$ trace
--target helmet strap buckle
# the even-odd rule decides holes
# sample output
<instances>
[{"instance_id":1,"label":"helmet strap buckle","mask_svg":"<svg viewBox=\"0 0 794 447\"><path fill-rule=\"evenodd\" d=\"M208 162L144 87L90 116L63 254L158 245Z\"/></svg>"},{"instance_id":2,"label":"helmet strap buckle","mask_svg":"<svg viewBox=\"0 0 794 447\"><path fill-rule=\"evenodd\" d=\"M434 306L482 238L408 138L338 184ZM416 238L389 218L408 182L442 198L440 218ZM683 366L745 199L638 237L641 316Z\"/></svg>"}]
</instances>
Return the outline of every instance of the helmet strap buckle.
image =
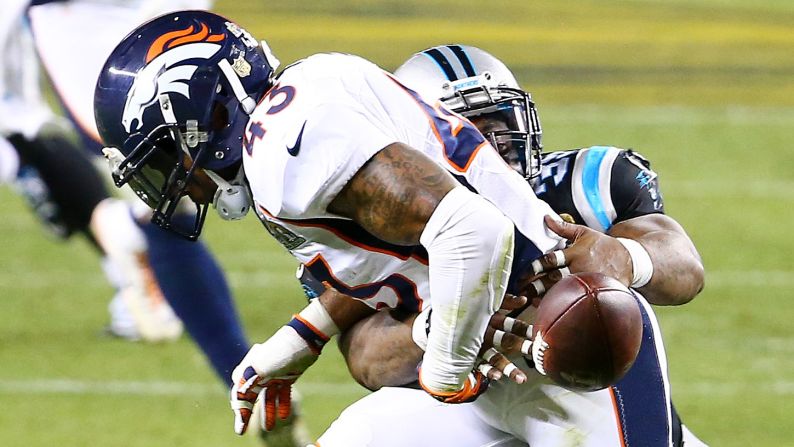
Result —
<instances>
[{"instance_id":1,"label":"helmet strap buckle","mask_svg":"<svg viewBox=\"0 0 794 447\"><path fill-rule=\"evenodd\" d=\"M218 186L213 201L213 206L220 217L225 220L238 220L244 218L250 209L253 201L250 195L249 189L246 183L243 168L241 165L234 180L227 181L215 173L209 170L204 171Z\"/></svg>"}]
</instances>

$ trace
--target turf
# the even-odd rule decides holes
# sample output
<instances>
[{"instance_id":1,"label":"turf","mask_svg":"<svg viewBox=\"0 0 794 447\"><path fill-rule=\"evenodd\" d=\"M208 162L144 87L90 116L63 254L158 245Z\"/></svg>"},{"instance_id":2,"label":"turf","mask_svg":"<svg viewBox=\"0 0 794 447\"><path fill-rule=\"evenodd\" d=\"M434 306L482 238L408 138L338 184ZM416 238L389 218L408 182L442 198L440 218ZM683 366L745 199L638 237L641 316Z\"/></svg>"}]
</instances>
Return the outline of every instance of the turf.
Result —
<instances>
[{"instance_id":1,"label":"turf","mask_svg":"<svg viewBox=\"0 0 794 447\"><path fill-rule=\"evenodd\" d=\"M686 227L699 248L707 269L707 289L686 307L659 310L669 356L674 399L687 425L713 446L790 446L794 431L790 423L794 390L794 260L794 240L786 231L794 218L794 147L790 144L794 121L794 3L780 0L570 1L492 2L403 0L399 2L348 0L297 5L289 1L221 0L216 8L267 40L285 64L320 50L354 52L392 70L416 50L451 41L479 45L506 61L537 100L544 128L544 141L548 150L603 144L635 148L651 159L660 176L668 212ZM0 224L0 444L11 446L179 446L256 445L254 438L236 439L225 393L192 343L186 337L170 345L131 344L101 336L111 289L103 280L96 257L84 241L59 242L47 237L10 188L0 188L0 199L5 205ZM304 304L293 276L295 263L252 218L236 224L210 218L205 237L228 273L251 341L262 340ZM310 432L319 435L343 407L365 393L349 379L335 347L329 347L318 364L299 383Z\"/></svg>"}]
</instances>

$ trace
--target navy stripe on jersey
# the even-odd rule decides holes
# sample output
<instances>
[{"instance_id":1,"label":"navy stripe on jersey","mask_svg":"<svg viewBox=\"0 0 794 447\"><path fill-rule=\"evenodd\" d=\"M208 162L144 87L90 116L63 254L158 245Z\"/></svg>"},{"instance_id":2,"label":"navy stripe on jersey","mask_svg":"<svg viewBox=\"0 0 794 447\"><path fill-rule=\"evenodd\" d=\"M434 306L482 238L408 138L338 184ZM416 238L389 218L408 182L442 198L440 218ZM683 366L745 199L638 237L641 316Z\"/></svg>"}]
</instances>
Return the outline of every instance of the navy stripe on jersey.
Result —
<instances>
[{"instance_id":1,"label":"navy stripe on jersey","mask_svg":"<svg viewBox=\"0 0 794 447\"><path fill-rule=\"evenodd\" d=\"M661 366L659 355L661 346L657 346L654 323L645 306L638 299L643 319L643 338L639 353L631 369L612 389L626 447L669 447L671 436L671 404L667 389L666 367Z\"/></svg>"},{"instance_id":2,"label":"navy stripe on jersey","mask_svg":"<svg viewBox=\"0 0 794 447\"><path fill-rule=\"evenodd\" d=\"M426 265L428 264L428 255L424 247L420 245L411 246L407 246L392 244L375 237L354 221L340 219L320 218L315 219L281 219L283 222L300 227L307 227L322 228L334 233L334 235L348 243L368 251L378 252L393 256L403 260L413 258L419 262Z\"/></svg>"},{"instance_id":3,"label":"navy stripe on jersey","mask_svg":"<svg viewBox=\"0 0 794 447\"><path fill-rule=\"evenodd\" d=\"M475 71L472 65L471 61L468 56L465 52L460 46L456 45L449 45L448 47L456 56L459 60L465 71L467 77L472 77L476 75Z\"/></svg>"},{"instance_id":4,"label":"navy stripe on jersey","mask_svg":"<svg viewBox=\"0 0 794 447\"><path fill-rule=\"evenodd\" d=\"M448 80L453 81L458 79L448 59L437 49L433 48L426 51L423 53L425 54L437 63L444 73Z\"/></svg>"},{"instance_id":5,"label":"navy stripe on jersey","mask_svg":"<svg viewBox=\"0 0 794 447\"><path fill-rule=\"evenodd\" d=\"M350 287L339 280L334 276L325 260L319 255L305 265L306 267L315 278L323 283L329 284L342 293L360 299L365 300L372 297L377 294L382 287L388 287L392 289L400 301L399 306L400 308L410 312L418 312L422 310L422 304L423 300L419 297L415 283L406 277L400 274L392 274L382 281Z\"/></svg>"},{"instance_id":6,"label":"navy stripe on jersey","mask_svg":"<svg viewBox=\"0 0 794 447\"><path fill-rule=\"evenodd\" d=\"M321 354L322 349L329 339L326 335L318 331L306 321L296 315L287 325L293 328L297 332L300 337L304 339L311 350L317 355Z\"/></svg>"},{"instance_id":7,"label":"navy stripe on jersey","mask_svg":"<svg viewBox=\"0 0 794 447\"><path fill-rule=\"evenodd\" d=\"M444 147L446 159L455 170L465 172L479 149L485 146L488 142L471 122L447 110L443 106L436 108L423 101L417 93L407 88L397 81L390 77L399 86L410 95L422 108L430 120L436 135Z\"/></svg>"},{"instance_id":8,"label":"navy stripe on jersey","mask_svg":"<svg viewBox=\"0 0 794 447\"><path fill-rule=\"evenodd\" d=\"M523 277L525 273L530 271L531 262L544 255L535 244L516 228L514 229L514 245L513 260L510 278L508 283L507 292L513 294L519 295L524 294L518 288L518 280Z\"/></svg>"}]
</instances>

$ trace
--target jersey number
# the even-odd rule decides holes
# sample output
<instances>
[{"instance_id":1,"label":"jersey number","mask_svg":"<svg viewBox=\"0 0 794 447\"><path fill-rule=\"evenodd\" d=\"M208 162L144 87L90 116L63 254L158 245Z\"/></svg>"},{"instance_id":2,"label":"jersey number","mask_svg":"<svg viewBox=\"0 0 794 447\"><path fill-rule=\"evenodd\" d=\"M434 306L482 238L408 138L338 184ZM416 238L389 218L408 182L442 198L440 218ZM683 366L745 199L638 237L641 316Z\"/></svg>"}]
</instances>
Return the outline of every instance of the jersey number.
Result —
<instances>
[{"instance_id":1,"label":"jersey number","mask_svg":"<svg viewBox=\"0 0 794 447\"><path fill-rule=\"evenodd\" d=\"M564 157L552 161L544 160L540 175L539 184L536 189L536 194L541 194L546 192L548 187L554 187L558 186L565 176L569 167L569 157Z\"/></svg>"},{"instance_id":2,"label":"jersey number","mask_svg":"<svg viewBox=\"0 0 794 447\"><path fill-rule=\"evenodd\" d=\"M272 87L268 95L268 101L272 104L265 114L269 115L273 115L280 112L290 105L295 96L295 88L289 85L277 86ZM250 157L252 155L254 142L258 139L260 139L265 135L266 130L262 125L262 121L252 121L247 127L244 137L243 146ZM273 100L278 97L280 103Z\"/></svg>"}]
</instances>

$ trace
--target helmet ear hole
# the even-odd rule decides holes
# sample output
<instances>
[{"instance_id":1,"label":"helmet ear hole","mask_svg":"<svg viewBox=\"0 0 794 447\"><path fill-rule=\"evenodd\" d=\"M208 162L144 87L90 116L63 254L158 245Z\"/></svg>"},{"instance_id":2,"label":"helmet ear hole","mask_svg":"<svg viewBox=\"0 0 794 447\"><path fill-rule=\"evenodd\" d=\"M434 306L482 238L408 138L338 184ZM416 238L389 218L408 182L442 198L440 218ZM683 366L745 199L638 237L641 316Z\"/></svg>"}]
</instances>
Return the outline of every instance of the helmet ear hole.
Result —
<instances>
[{"instance_id":1,"label":"helmet ear hole","mask_svg":"<svg viewBox=\"0 0 794 447\"><path fill-rule=\"evenodd\" d=\"M225 105L218 101L215 101L213 104L211 123L212 130L217 131L224 129L230 125L229 112Z\"/></svg>"}]
</instances>

